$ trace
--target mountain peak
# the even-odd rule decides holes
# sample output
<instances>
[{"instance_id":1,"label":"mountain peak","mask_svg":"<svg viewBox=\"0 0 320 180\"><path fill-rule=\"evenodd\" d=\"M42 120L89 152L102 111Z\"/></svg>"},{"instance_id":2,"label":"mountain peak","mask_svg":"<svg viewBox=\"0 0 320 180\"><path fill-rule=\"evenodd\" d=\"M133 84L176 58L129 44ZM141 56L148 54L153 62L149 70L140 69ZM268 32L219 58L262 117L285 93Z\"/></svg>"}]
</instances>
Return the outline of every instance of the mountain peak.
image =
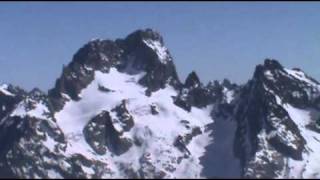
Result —
<instances>
[{"instance_id":1,"label":"mountain peak","mask_svg":"<svg viewBox=\"0 0 320 180\"><path fill-rule=\"evenodd\" d=\"M257 65L254 72L253 79L257 79L261 81L263 81L266 79L274 79L273 75L274 76L279 71L284 71L284 68L277 60L273 59L265 59L264 62L264 64L261 64Z\"/></svg>"},{"instance_id":2,"label":"mountain peak","mask_svg":"<svg viewBox=\"0 0 320 180\"><path fill-rule=\"evenodd\" d=\"M135 41L139 40L140 41L144 39L149 39L155 41L159 41L163 46L163 38L158 31L155 30L150 28L145 28L147 29L139 29L128 35L125 39L128 41Z\"/></svg>"},{"instance_id":3,"label":"mountain peak","mask_svg":"<svg viewBox=\"0 0 320 180\"><path fill-rule=\"evenodd\" d=\"M274 60L266 59L263 65L258 65L256 68L252 79L254 84L259 86L261 90L271 92L276 95L284 102L289 103L296 107L303 108L313 106L315 99L319 97L320 87L319 82L318 82L309 76L300 69L295 68L291 69L286 68L281 65L278 61Z\"/></svg>"},{"instance_id":4,"label":"mountain peak","mask_svg":"<svg viewBox=\"0 0 320 180\"><path fill-rule=\"evenodd\" d=\"M48 93L57 109L61 108L66 100L64 99L64 95L68 95L71 99L76 100L80 99L79 95L80 91L88 85L94 78L94 71L100 71L107 74L112 66L123 73L132 74L142 72L146 73L139 81L140 84L147 87L148 93L163 88L168 84L174 87L178 87L180 83L173 61L168 49L164 45L162 36L155 30L149 28L145 29L140 29L133 32L123 39L116 39L116 41L96 39L92 40L79 49L69 64L63 68L62 76L56 81L55 87Z\"/></svg>"},{"instance_id":5,"label":"mountain peak","mask_svg":"<svg viewBox=\"0 0 320 180\"><path fill-rule=\"evenodd\" d=\"M282 69L283 67L277 60L273 59L267 59L269 58L265 59L264 63L264 67L268 69Z\"/></svg>"},{"instance_id":6,"label":"mountain peak","mask_svg":"<svg viewBox=\"0 0 320 180\"><path fill-rule=\"evenodd\" d=\"M186 79L185 84L186 87L196 87L200 85L200 80L198 76L195 71L192 71L188 76Z\"/></svg>"},{"instance_id":7,"label":"mountain peak","mask_svg":"<svg viewBox=\"0 0 320 180\"><path fill-rule=\"evenodd\" d=\"M137 30L130 34L123 40L119 39L115 42L124 50L123 57L125 60L124 65L128 70L128 66L136 71L143 71L147 74L138 82L147 87L148 87L148 91L155 91L166 86L167 83L175 87L179 86L180 84L174 63L170 53L168 49L164 45L163 39L161 35L156 31L152 29L148 28L143 30Z\"/></svg>"},{"instance_id":8,"label":"mountain peak","mask_svg":"<svg viewBox=\"0 0 320 180\"><path fill-rule=\"evenodd\" d=\"M38 88L33 88L29 93L29 95L34 96L38 96L36 97L41 96L45 96L45 93Z\"/></svg>"},{"instance_id":9,"label":"mountain peak","mask_svg":"<svg viewBox=\"0 0 320 180\"><path fill-rule=\"evenodd\" d=\"M127 36L124 40L118 39L116 41L118 45L124 49L127 53L127 54L131 54L132 52L135 54L141 54L145 57L135 57L141 59L146 59L145 56L147 56L147 61L141 60L141 63L139 59L139 67L142 62L143 65L152 63L153 64L161 63L162 64L170 64L170 61L172 61L172 58L169 52L169 51L164 45L163 37L156 31L152 29L148 28L143 30L140 29L135 31Z\"/></svg>"}]
</instances>

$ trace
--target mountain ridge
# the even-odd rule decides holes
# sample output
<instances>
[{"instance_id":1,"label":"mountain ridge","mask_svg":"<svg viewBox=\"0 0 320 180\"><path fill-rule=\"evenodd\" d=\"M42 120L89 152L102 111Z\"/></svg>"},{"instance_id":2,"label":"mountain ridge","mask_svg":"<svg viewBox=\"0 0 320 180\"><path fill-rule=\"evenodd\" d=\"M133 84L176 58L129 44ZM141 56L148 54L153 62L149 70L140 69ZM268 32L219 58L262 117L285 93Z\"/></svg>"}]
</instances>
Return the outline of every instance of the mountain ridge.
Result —
<instances>
[{"instance_id":1,"label":"mountain ridge","mask_svg":"<svg viewBox=\"0 0 320 180\"><path fill-rule=\"evenodd\" d=\"M297 68L287 69L274 59L265 59L264 63L257 65L251 79L246 83L238 85L226 79L222 81L213 81L203 84L195 71L190 72L184 82L179 79L173 59L160 34L152 29L136 30L123 39L109 40L96 39L88 42L77 51L68 65L64 66L61 75L56 81L55 86L46 93L36 88L28 92L13 86L1 86L0 91L0 133L0 143L4 145L0 150L0 177L37 178L180 178L225 177L234 178L245 177L250 178L319 177L316 171L320 158L315 152L320 146L320 128L316 120L320 115L320 83Z\"/></svg>"}]
</instances>

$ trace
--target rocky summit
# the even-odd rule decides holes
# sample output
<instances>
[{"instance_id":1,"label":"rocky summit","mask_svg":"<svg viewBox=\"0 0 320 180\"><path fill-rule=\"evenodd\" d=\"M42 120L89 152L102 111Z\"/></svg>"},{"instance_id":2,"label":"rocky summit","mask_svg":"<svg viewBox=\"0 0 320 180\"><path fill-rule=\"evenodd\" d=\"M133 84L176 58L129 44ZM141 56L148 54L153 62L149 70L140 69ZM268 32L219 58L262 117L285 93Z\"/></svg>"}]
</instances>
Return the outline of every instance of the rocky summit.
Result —
<instances>
[{"instance_id":1,"label":"rocky summit","mask_svg":"<svg viewBox=\"0 0 320 180\"><path fill-rule=\"evenodd\" d=\"M261 64L257 66L251 79L246 83L237 85L226 79L222 81L211 81L207 84L203 84L200 77L193 70L183 82L179 79L173 59L160 34L152 29L136 30L123 39L109 40L96 39L87 43L75 53L70 63L64 67L53 88L46 93L36 88L29 92L12 85L6 84L0 85L0 178L7 178L320 178L320 83L298 68L289 69L281 65L277 60L267 59Z\"/></svg>"}]
</instances>

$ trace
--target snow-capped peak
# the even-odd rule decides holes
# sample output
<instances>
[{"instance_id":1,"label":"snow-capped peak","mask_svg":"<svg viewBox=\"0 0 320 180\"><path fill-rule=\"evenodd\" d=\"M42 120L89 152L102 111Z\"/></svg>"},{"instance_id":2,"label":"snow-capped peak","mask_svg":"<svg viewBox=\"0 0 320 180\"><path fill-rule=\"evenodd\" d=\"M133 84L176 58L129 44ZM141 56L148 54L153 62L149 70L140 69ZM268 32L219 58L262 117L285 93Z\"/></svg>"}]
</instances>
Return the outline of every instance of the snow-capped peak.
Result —
<instances>
[{"instance_id":1,"label":"snow-capped peak","mask_svg":"<svg viewBox=\"0 0 320 180\"><path fill-rule=\"evenodd\" d=\"M238 178L242 177L257 178L292 178L301 177L306 178L319 177L319 157L317 151L320 147L320 102L319 83L300 70L284 68L277 60L267 59L262 65L258 65L251 80L240 86L227 80L210 82L204 87L195 71L191 72L184 83L180 82L173 62L160 34L151 29L135 31L123 39L90 41L79 50L68 65L63 67L62 73L55 85L47 94L35 89L28 93L18 88L4 85L0 86L0 145L0 177L41 178L216 178Z\"/></svg>"}]
</instances>

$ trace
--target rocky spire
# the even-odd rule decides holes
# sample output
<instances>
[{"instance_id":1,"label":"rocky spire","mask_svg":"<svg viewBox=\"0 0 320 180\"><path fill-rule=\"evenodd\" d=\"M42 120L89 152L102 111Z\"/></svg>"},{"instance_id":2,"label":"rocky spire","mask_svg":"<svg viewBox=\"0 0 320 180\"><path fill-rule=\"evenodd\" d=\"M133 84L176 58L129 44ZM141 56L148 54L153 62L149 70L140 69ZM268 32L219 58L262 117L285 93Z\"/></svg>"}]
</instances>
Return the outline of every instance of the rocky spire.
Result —
<instances>
[{"instance_id":1,"label":"rocky spire","mask_svg":"<svg viewBox=\"0 0 320 180\"><path fill-rule=\"evenodd\" d=\"M192 87L197 87L201 85L200 79L199 78L195 71L192 71L188 76L186 79L185 84L185 86L189 88Z\"/></svg>"}]
</instances>

